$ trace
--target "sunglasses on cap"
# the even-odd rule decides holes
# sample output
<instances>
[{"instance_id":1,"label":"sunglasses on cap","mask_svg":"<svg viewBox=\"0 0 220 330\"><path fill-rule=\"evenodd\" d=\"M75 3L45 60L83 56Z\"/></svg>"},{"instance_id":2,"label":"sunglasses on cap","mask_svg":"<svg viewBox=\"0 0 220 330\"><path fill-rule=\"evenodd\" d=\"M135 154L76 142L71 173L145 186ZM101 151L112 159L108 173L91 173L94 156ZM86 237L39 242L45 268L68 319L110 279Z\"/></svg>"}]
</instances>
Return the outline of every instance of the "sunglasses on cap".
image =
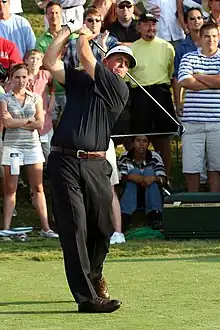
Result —
<instances>
[{"instance_id":1,"label":"sunglasses on cap","mask_svg":"<svg viewBox=\"0 0 220 330\"><path fill-rule=\"evenodd\" d=\"M118 7L120 9L128 8L129 9L133 7L133 5L131 4L119 4Z\"/></svg>"},{"instance_id":2,"label":"sunglasses on cap","mask_svg":"<svg viewBox=\"0 0 220 330\"><path fill-rule=\"evenodd\" d=\"M101 19L99 19L87 18L86 20L90 23L96 22L97 23L101 22Z\"/></svg>"}]
</instances>

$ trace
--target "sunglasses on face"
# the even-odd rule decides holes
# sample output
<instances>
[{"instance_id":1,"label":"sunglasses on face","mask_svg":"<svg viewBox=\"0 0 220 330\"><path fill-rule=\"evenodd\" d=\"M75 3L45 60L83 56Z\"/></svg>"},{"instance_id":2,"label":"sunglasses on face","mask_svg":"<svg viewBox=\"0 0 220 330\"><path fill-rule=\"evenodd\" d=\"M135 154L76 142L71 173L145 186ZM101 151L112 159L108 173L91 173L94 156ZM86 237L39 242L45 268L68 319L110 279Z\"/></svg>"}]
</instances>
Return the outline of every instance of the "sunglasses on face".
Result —
<instances>
[{"instance_id":1,"label":"sunglasses on face","mask_svg":"<svg viewBox=\"0 0 220 330\"><path fill-rule=\"evenodd\" d=\"M91 23L95 22L97 23L101 22L101 19L97 19L87 18L89 19L85 19L90 23Z\"/></svg>"},{"instance_id":2,"label":"sunglasses on face","mask_svg":"<svg viewBox=\"0 0 220 330\"><path fill-rule=\"evenodd\" d=\"M130 4L121 4L117 7L120 9L128 8L128 9L132 8L132 5Z\"/></svg>"},{"instance_id":3,"label":"sunglasses on face","mask_svg":"<svg viewBox=\"0 0 220 330\"><path fill-rule=\"evenodd\" d=\"M199 17L189 17L190 22L191 21L195 21L196 19L199 20L203 19L203 17L201 16L197 16Z\"/></svg>"}]
</instances>

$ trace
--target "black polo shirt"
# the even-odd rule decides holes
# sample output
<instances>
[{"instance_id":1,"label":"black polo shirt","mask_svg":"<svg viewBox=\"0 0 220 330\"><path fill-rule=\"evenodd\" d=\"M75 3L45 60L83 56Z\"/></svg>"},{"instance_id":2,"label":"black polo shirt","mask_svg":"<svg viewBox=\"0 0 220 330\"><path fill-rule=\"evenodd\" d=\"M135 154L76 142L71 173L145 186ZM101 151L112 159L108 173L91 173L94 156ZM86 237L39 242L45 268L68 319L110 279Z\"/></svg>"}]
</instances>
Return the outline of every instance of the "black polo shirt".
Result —
<instances>
[{"instance_id":1,"label":"black polo shirt","mask_svg":"<svg viewBox=\"0 0 220 330\"><path fill-rule=\"evenodd\" d=\"M125 27L117 20L113 23L110 25L109 29L108 29L113 36L116 36L119 42L133 42L139 39L140 39L140 34L137 32L136 27L136 20L132 19L132 21L129 27Z\"/></svg>"},{"instance_id":2,"label":"black polo shirt","mask_svg":"<svg viewBox=\"0 0 220 330\"><path fill-rule=\"evenodd\" d=\"M58 146L77 150L81 149L87 151L103 151L107 150L112 129L118 117L122 111L128 99L129 92L127 87L122 78L109 70L102 64L97 62L95 68L95 79L93 80L87 72L74 69L67 63L65 63L65 86L67 101L61 120L52 139L51 146Z\"/></svg>"}]
</instances>

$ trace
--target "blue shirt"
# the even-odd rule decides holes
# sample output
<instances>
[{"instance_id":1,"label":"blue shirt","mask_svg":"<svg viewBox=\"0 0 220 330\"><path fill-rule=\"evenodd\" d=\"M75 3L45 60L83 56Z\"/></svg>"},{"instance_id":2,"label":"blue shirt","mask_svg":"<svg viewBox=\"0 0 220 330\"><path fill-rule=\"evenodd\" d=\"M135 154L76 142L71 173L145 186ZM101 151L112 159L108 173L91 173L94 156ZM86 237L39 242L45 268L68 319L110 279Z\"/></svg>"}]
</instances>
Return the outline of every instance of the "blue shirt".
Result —
<instances>
[{"instance_id":1,"label":"blue shirt","mask_svg":"<svg viewBox=\"0 0 220 330\"><path fill-rule=\"evenodd\" d=\"M174 77L178 79L178 73L181 60L183 56L184 55L189 52L191 52L197 50L197 47L193 41L190 35L189 35L187 36L186 36L185 40L179 44L176 48L175 52L174 65Z\"/></svg>"},{"instance_id":2,"label":"blue shirt","mask_svg":"<svg viewBox=\"0 0 220 330\"><path fill-rule=\"evenodd\" d=\"M0 36L4 38L14 42L17 46L20 51L21 57L23 58L26 52L31 49L35 48L36 40L35 36L30 24L27 19L18 15L13 14L10 18L6 20L2 19L0 21Z\"/></svg>"},{"instance_id":3,"label":"blue shirt","mask_svg":"<svg viewBox=\"0 0 220 330\"><path fill-rule=\"evenodd\" d=\"M80 63L78 58L77 55L76 47L77 39L72 39L74 40L70 40L63 60L65 63L69 63L74 67L76 68L79 67ZM95 45L91 42L90 43L92 50L94 56L98 62L101 62L102 58L102 51ZM108 50L118 45L118 40L114 37L110 35L109 35L107 39L107 50ZM98 43L100 43L100 39L102 35L103 34L99 34L94 40Z\"/></svg>"}]
</instances>

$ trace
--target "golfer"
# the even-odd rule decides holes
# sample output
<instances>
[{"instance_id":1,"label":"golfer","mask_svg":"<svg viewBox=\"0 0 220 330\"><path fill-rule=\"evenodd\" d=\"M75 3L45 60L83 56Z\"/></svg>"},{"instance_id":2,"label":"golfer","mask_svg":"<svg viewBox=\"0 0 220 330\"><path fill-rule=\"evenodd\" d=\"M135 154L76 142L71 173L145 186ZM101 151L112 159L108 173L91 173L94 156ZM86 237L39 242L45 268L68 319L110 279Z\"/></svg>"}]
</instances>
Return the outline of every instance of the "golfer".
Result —
<instances>
[{"instance_id":1,"label":"golfer","mask_svg":"<svg viewBox=\"0 0 220 330\"><path fill-rule=\"evenodd\" d=\"M111 165L106 161L106 151L108 147L112 128L128 100L128 89L122 79L128 70L136 65L136 61L130 49L125 46L118 46L111 49L106 55L102 63L98 63L93 55L89 42L94 36L90 29L83 25L79 33L79 38L77 48L77 54L80 61L85 70L81 71L75 69L67 63L63 63L60 58L70 35L75 29L74 24L70 21L59 33L47 50L44 60L44 65L60 83L65 86L67 101L65 109L61 120L52 139L52 149L48 162L48 166L51 182L54 215L57 224L64 256L66 274L70 289L77 303L79 312L96 313L114 312L121 306L121 301L99 298L96 292L97 284L102 276L103 263L108 252L110 237L114 230L112 225L111 212L112 191L109 179L112 171Z\"/></svg>"}]
</instances>

